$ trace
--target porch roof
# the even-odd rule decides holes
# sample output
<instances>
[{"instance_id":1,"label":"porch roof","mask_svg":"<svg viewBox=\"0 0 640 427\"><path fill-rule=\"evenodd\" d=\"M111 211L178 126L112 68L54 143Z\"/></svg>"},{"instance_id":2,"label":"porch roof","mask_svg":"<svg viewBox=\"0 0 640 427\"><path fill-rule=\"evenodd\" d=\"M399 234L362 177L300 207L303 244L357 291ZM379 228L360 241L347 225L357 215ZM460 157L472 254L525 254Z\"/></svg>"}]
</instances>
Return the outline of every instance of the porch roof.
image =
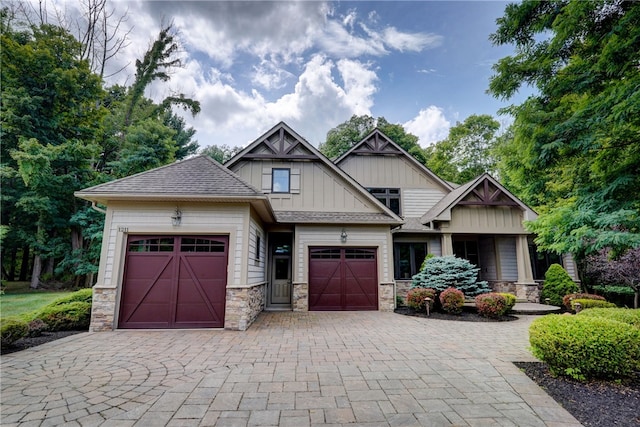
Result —
<instances>
[{"instance_id":1,"label":"porch roof","mask_svg":"<svg viewBox=\"0 0 640 427\"><path fill-rule=\"evenodd\" d=\"M370 213L348 212L328 212L306 211L276 211L275 215L278 223L299 223L334 224L348 223L353 224L399 224L396 219L385 213Z\"/></svg>"}]
</instances>

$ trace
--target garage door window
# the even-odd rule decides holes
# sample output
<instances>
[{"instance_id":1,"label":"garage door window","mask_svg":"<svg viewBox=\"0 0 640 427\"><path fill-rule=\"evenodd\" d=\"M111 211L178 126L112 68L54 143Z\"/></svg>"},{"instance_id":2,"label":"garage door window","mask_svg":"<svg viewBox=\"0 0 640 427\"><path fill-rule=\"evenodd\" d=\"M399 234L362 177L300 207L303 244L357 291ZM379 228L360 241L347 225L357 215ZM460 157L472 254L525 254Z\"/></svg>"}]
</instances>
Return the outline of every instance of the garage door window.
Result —
<instances>
[{"instance_id":1,"label":"garage door window","mask_svg":"<svg viewBox=\"0 0 640 427\"><path fill-rule=\"evenodd\" d=\"M129 252L173 252L174 248L174 238L154 238L152 239L145 239L130 241L129 244Z\"/></svg>"},{"instance_id":2,"label":"garage door window","mask_svg":"<svg viewBox=\"0 0 640 427\"><path fill-rule=\"evenodd\" d=\"M321 250L312 250L311 254L311 258L314 259L340 259L341 255L341 249L325 249Z\"/></svg>"},{"instance_id":3,"label":"garage door window","mask_svg":"<svg viewBox=\"0 0 640 427\"><path fill-rule=\"evenodd\" d=\"M207 239L195 238L182 238L181 245L181 252L204 252L208 253L217 252L225 252L225 243L219 241Z\"/></svg>"},{"instance_id":4,"label":"garage door window","mask_svg":"<svg viewBox=\"0 0 640 427\"><path fill-rule=\"evenodd\" d=\"M370 249L345 249L345 259L375 259L375 251Z\"/></svg>"}]
</instances>

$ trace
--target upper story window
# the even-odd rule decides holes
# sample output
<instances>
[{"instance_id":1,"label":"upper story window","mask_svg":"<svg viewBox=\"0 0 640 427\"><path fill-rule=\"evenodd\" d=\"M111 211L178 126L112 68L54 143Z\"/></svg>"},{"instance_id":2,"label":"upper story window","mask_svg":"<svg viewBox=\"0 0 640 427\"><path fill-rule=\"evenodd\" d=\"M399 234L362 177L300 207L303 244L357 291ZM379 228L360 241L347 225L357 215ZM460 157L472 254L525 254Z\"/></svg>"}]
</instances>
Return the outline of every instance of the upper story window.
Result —
<instances>
[{"instance_id":1,"label":"upper story window","mask_svg":"<svg viewBox=\"0 0 640 427\"><path fill-rule=\"evenodd\" d=\"M272 182L271 193L290 193L290 169L286 168L273 168L272 171Z\"/></svg>"},{"instance_id":2,"label":"upper story window","mask_svg":"<svg viewBox=\"0 0 640 427\"><path fill-rule=\"evenodd\" d=\"M400 216L400 190L396 188L368 188L368 191L381 202L396 214Z\"/></svg>"}]
</instances>

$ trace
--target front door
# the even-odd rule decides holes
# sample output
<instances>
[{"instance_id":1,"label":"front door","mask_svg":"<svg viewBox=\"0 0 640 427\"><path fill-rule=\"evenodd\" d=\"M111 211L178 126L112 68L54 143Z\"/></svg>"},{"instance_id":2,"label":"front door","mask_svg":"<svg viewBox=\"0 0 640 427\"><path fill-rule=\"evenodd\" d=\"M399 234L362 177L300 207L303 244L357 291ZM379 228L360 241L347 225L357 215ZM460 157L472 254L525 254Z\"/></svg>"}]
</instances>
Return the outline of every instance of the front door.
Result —
<instances>
[{"instance_id":1,"label":"front door","mask_svg":"<svg viewBox=\"0 0 640 427\"><path fill-rule=\"evenodd\" d=\"M268 304L270 308L279 309L277 308L288 309L291 307L292 283L292 235L289 233L272 233L270 236L270 271L271 269Z\"/></svg>"}]
</instances>

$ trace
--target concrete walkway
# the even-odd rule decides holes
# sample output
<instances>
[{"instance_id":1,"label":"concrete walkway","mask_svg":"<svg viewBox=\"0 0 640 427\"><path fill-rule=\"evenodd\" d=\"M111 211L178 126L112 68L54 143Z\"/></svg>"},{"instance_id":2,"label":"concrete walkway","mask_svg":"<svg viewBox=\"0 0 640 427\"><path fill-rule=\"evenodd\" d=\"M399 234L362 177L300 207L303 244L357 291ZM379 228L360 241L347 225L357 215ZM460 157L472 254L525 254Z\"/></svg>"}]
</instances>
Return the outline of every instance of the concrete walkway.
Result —
<instances>
[{"instance_id":1,"label":"concrete walkway","mask_svg":"<svg viewBox=\"0 0 640 427\"><path fill-rule=\"evenodd\" d=\"M393 313L365 312L262 313L256 323L246 332L216 330L162 331L124 331L80 334L37 347L1 357L1 424L25 426L264 426L357 425L366 426L580 426L578 422L510 362L534 360L528 351L528 327L534 316L522 316L517 321L498 323L473 323L408 317Z\"/></svg>"}]
</instances>

